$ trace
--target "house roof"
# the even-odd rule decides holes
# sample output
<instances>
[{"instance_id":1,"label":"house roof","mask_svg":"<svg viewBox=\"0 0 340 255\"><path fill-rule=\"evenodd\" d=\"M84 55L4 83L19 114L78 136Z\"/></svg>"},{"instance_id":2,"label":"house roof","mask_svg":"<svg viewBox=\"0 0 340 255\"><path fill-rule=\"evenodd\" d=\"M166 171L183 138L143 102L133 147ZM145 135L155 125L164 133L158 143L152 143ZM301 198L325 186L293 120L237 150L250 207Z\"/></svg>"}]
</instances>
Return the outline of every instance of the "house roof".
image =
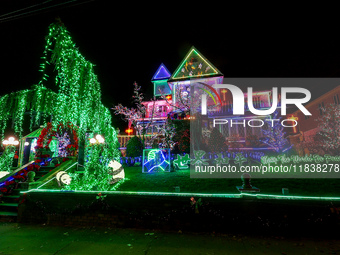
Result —
<instances>
[{"instance_id":1,"label":"house roof","mask_svg":"<svg viewBox=\"0 0 340 255\"><path fill-rule=\"evenodd\" d=\"M194 78L210 77L215 76L224 76L210 61L208 61L193 45L185 57L170 78L169 81L175 81L186 80Z\"/></svg>"},{"instance_id":2,"label":"house roof","mask_svg":"<svg viewBox=\"0 0 340 255\"><path fill-rule=\"evenodd\" d=\"M152 81L158 80L162 80L167 79L171 77L171 74L168 69L167 69L163 63L160 64L162 65L160 65L152 78Z\"/></svg>"},{"instance_id":3,"label":"house roof","mask_svg":"<svg viewBox=\"0 0 340 255\"><path fill-rule=\"evenodd\" d=\"M23 137L22 138L22 139L31 138L35 138L40 136L38 135L40 135L43 128L40 128L30 133Z\"/></svg>"}]
</instances>

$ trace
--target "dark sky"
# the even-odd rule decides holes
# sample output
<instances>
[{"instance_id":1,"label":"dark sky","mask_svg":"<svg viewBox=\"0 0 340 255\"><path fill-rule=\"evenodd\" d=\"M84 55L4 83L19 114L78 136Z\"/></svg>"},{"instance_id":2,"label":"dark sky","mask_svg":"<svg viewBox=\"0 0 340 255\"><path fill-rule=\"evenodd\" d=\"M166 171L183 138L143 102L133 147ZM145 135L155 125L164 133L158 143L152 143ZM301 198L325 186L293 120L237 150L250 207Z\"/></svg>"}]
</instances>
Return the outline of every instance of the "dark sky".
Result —
<instances>
[{"instance_id":1,"label":"dark sky","mask_svg":"<svg viewBox=\"0 0 340 255\"><path fill-rule=\"evenodd\" d=\"M45 43L44 38L47 34L48 27L58 16L62 20L82 54L96 66L95 70L102 87L103 96L102 101L109 108L118 103L130 104L134 81L138 82L147 98L152 96L152 85L150 80L160 64L164 63L171 73L175 70L191 46L195 47L223 73L225 77L340 77L340 41L335 31L328 33L320 22L311 16L289 26L286 20L292 16L277 17L277 12L268 17L261 17L261 13L255 13L251 16L242 11L230 10L224 13L214 5L195 10L180 6L170 9L174 3L169 2L161 4L157 2L151 7L144 2L120 2L99 0L91 1L82 0L64 1L39 1L27 0L23 1L1 0L0 7L1 91L0 95L30 87L40 80L39 65ZM4 14L45 2L45 4L4 16ZM210 7L214 16L207 16Z\"/></svg>"}]
</instances>

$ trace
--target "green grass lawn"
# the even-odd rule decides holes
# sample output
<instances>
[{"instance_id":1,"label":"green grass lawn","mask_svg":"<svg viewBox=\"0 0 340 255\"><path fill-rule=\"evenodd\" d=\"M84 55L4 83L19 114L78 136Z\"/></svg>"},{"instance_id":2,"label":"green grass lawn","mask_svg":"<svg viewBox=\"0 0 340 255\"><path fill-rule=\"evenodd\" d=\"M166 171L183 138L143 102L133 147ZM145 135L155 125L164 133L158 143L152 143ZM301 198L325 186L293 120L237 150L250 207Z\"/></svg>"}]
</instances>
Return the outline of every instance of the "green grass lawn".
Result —
<instances>
[{"instance_id":1,"label":"green grass lawn","mask_svg":"<svg viewBox=\"0 0 340 255\"><path fill-rule=\"evenodd\" d=\"M142 173L142 167L124 167L127 180L120 185L117 190L122 191L140 191L175 192L175 186L180 186L180 192L188 193L239 193L235 186L241 186L242 184L241 179L198 179L190 178L190 170L179 170L172 172ZM322 196L340 196L340 190L339 179L294 179L290 178L284 179L262 179L254 178L252 181L252 185L260 189L262 194L282 194L282 188L289 188L289 195Z\"/></svg>"}]
</instances>

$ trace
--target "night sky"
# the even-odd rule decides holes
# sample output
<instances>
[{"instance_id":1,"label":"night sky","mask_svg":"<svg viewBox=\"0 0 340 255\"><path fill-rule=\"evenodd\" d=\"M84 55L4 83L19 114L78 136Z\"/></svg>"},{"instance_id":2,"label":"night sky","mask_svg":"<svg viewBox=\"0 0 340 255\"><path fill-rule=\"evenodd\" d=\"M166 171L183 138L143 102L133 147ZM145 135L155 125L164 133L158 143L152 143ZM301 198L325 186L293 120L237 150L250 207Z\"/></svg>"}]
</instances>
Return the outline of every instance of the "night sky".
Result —
<instances>
[{"instance_id":1,"label":"night sky","mask_svg":"<svg viewBox=\"0 0 340 255\"><path fill-rule=\"evenodd\" d=\"M45 43L44 38L47 34L49 24L59 17L70 33L74 41L85 58L96 65L95 71L101 84L103 93L102 100L105 106L110 108L119 103L130 106L134 80L141 86L147 100L152 96L152 88L151 79L161 62L173 73L190 48L194 46L227 77L340 77L340 40L335 32L327 33L320 21L308 17L300 23L296 22L292 27L283 19L272 20L277 14L260 19L261 14L257 13L252 16L234 10L224 13L215 6L207 7L197 10L181 8L170 8L172 4L148 7L143 1L138 4L130 2L121 3L117 6L111 4L116 1L88 1L84 0L62 1L34 1L30 0L20 1L5 0L0 2L1 90L0 95L30 87L40 81L39 65ZM124 125L113 115L115 125L124 130ZM8 15L4 14L38 4L38 6ZM208 8L214 8L213 18L204 14L209 12Z\"/></svg>"}]
</instances>

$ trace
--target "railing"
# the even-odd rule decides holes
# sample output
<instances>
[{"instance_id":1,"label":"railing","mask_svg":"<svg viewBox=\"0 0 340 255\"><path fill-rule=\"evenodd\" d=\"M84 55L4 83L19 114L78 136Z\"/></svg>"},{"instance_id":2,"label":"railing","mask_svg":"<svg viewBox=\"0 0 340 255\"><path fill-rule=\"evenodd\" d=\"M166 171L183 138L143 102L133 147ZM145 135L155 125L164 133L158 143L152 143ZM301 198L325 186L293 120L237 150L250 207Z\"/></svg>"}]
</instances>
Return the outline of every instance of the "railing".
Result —
<instances>
[{"instance_id":1,"label":"railing","mask_svg":"<svg viewBox=\"0 0 340 255\"><path fill-rule=\"evenodd\" d=\"M129 140L133 137L135 136L131 135L117 135L118 141L120 143L121 147L126 147L127 144Z\"/></svg>"},{"instance_id":2,"label":"railing","mask_svg":"<svg viewBox=\"0 0 340 255\"><path fill-rule=\"evenodd\" d=\"M62 163L62 164L57 167L43 177L41 178L36 182L29 188L39 189L42 187L43 187L50 183L55 179L58 172L63 171L67 172L70 169L77 165L78 163L75 158Z\"/></svg>"},{"instance_id":3,"label":"railing","mask_svg":"<svg viewBox=\"0 0 340 255\"><path fill-rule=\"evenodd\" d=\"M237 154L242 154L244 157L253 159L254 160L259 162L261 161L261 157L265 155L265 154L264 150L259 148L259 150L247 151L231 151L221 152L223 158L226 157L233 159L235 158ZM135 164L136 163L142 163L143 159L142 158L144 157L140 156L138 157L121 157L120 159L120 163L122 164L126 164L131 166ZM215 153L207 152L203 157L203 159L215 159L219 153ZM170 160L172 161L177 158L177 154L171 153L170 156ZM180 153L181 157L182 156L186 154Z\"/></svg>"},{"instance_id":4,"label":"railing","mask_svg":"<svg viewBox=\"0 0 340 255\"><path fill-rule=\"evenodd\" d=\"M11 177L13 176L20 171L25 168L34 163L34 161L32 161L20 167L13 172L12 172L5 176L1 178L0 179L0 187L3 186L5 181L10 181L15 178Z\"/></svg>"},{"instance_id":5,"label":"railing","mask_svg":"<svg viewBox=\"0 0 340 255\"><path fill-rule=\"evenodd\" d=\"M209 116L213 116L228 115L232 115L233 113L233 104L227 104L222 106L211 108L215 110L214 111L212 110L207 112ZM253 107L259 110L265 110L271 107L270 106L270 105L261 101ZM246 102L244 108L245 112L249 111L248 104L247 106ZM278 107L282 106L281 105L279 101L278 103Z\"/></svg>"},{"instance_id":6,"label":"railing","mask_svg":"<svg viewBox=\"0 0 340 255\"><path fill-rule=\"evenodd\" d=\"M121 148L126 148L126 146L129 140L135 136L136 135L117 135L118 140L121 146ZM154 135L148 135L148 134L144 136L144 141L146 147L151 141L152 137L154 137Z\"/></svg>"}]
</instances>

